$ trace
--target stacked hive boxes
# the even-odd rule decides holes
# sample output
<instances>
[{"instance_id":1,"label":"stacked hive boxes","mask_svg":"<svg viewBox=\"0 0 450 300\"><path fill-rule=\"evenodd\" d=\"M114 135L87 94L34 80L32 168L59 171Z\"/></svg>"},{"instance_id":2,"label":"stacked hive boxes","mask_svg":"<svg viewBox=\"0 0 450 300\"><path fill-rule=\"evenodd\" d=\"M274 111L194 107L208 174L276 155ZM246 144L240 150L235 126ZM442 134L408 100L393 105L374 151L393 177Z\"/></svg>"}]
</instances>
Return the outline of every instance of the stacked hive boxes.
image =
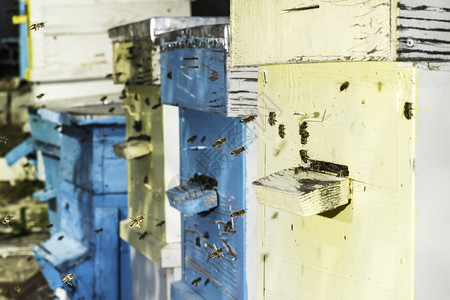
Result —
<instances>
[{"instance_id":1,"label":"stacked hive boxes","mask_svg":"<svg viewBox=\"0 0 450 300\"><path fill-rule=\"evenodd\" d=\"M169 297L171 282L180 278L180 221L178 212L169 205L165 195L166 189L177 185L179 171L178 144L178 114L176 108L161 104L160 89L160 48L156 34L189 26L220 23L228 20L221 18L161 18L150 19L109 29L109 35L113 42L114 79L116 83L126 83L126 88L122 94L125 99L127 136L127 140L115 146L115 152L119 156L127 159L129 174L128 182L129 190L129 217L133 218L143 216L143 220L140 226L130 226L130 221L122 221L120 228L120 237L131 245L131 254L133 298L162 299Z\"/></svg>"},{"instance_id":2,"label":"stacked hive boxes","mask_svg":"<svg viewBox=\"0 0 450 300\"><path fill-rule=\"evenodd\" d=\"M448 278L450 269L438 267L446 258L450 245L439 238L448 235L448 219L445 214L449 207L442 178L449 178L442 164L448 162L448 142L440 137L450 130L450 124L441 114L448 106L450 72L447 64L429 62L448 60L450 39L447 33L450 19L449 4L444 1L391 0L369 1L310 1L304 5L294 1L235 1L231 9L231 62L233 66L260 65L258 114L263 123L259 131L259 180L254 183L258 203L258 299L415 299L445 298L449 287L438 278ZM426 61L422 63L400 62L396 61ZM419 210L417 225L415 207Z\"/></svg>"},{"instance_id":3,"label":"stacked hive boxes","mask_svg":"<svg viewBox=\"0 0 450 300\"><path fill-rule=\"evenodd\" d=\"M46 189L37 193L36 198L49 201L50 221L53 225L50 239L39 244L33 248L37 260L51 288L65 287L71 297L84 297L88 299L127 299L130 292L129 267L129 247L118 238L119 220L127 217L126 164L113 155L112 145L125 137L123 109L118 104L94 105L69 107L64 103L58 103L62 106L53 106L48 109L38 109L30 114L34 147L43 152L46 176ZM76 274L74 281L75 290L63 283L62 278L71 273ZM112 287L106 284L103 279L105 273L115 283Z\"/></svg>"},{"instance_id":4,"label":"stacked hive boxes","mask_svg":"<svg viewBox=\"0 0 450 300\"><path fill-rule=\"evenodd\" d=\"M229 25L219 25L188 28L159 35L161 43L161 88L162 104L179 106L180 144L180 185L169 189L167 193L171 205L181 212L182 248L182 278L171 286L172 299L254 299L255 284L254 277L256 264L255 251L253 240L256 233L256 203L250 183L256 179L256 109L257 75L256 68L230 68L228 64L229 58Z\"/></svg>"}]
</instances>

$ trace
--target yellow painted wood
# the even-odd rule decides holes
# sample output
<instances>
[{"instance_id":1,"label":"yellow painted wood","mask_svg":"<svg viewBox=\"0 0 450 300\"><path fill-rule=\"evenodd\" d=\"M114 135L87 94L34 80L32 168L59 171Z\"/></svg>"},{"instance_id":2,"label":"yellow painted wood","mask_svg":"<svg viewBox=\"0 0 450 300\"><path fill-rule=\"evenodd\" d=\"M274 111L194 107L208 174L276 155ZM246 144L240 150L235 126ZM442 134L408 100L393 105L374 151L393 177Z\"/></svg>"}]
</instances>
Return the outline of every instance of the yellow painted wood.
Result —
<instances>
[{"instance_id":1,"label":"yellow painted wood","mask_svg":"<svg viewBox=\"0 0 450 300\"><path fill-rule=\"evenodd\" d=\"M12 23L16 25L18 24L25 23L27 22L28 18L28 16L26 15L14 15L12 18Z\"/></svg>"},{"instance_id":2,"label":"yellow painted wood","mask_svg":"<svg viewBox=\"0 0 450 300\"><path fill-rule=\"evenodd\" d=\"M231 25L231 66L245 66L293 62L315 61L366 60L395 60L396 55L395 51L397 38L396 26L397 14L397 0L382 0L368 1L350 0L340 1L318 0L308 1L282 0L232 0L230 17Z\"/></svg>"},{"instance_id":3,"label":"yellow painted wood","mask_svg":"<svg viewBox=\"0 0 450 300\"><path fill-rule=\"evenodd\" d=\"M310 158L348 166L349 178L353 179L353 197L351 204L333 218L321 216L303 217L267 206L259 206L258 252L261 257L258 276L259 299L413 299L414 220L413 177L415 120L406 120L402 113L405 101L416 103L416 69L412 67L399 67L397 63L361 62L357 63L332 63L265 66L259 72L259 117L263 120L259 132L259 177L287 168L296 167L300 162L299 149L307 150ZM306 145L302 145L298 130L303 118L320 120L323 116L323 122L308 122L309 139ZM268 124L268 114L272 111L277 114L275 127ZM280 139L277 126L281 123L285 125L286 138ZM349 86L341 91L347 80Z\"/></svg>"},{"instance_id":4,"label":"yellow painted wood","mask_svg":"<svg viewBox=\"0 0 450 300\"><path fill-rule=\"evenodd\" d=\"M128 107L126 117L126 129L127 137L146 135L151 137L152 150L150 154L141 157L128 160L129 188L129 218L144 215L144 219L140 228L130 227L130 219L121 224L120 232L121 238L125 240L154 262L160 264L163 249L169 243L180 241L180 219L179 214L173 216L167 211L172 211L165 194L169 181L166 175L167 169L167 160L172 159L165 157L164 147L165 141L164 121L166 107L151 108L160 102L160 86L128 86L127 91L127 97L125 103ZM135 122L141 122L142 129L137 132ZM143 239L139 241L139 235L148 232ZM165 224L160 224L163 220Z\"/></svg>"}]
</instances>

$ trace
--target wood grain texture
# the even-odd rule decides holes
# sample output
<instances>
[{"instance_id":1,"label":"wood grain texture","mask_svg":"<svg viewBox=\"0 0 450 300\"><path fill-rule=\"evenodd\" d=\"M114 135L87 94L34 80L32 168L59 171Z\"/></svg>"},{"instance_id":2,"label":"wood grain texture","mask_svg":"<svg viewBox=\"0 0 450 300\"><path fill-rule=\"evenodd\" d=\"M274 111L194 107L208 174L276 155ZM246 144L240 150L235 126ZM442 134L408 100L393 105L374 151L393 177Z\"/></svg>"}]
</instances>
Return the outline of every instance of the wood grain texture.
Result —
<instances>
[{"instance_id":1,"label":"wood grain texture","mask_svg":"<svg viewBox=\"0 0 450 300\"><path fill-rule=\"evenodd\" d=\"M88 0L81 2L68 1L39 0L30 2L28 12L30 24L38 22L45 22L45 28L28 33L31 39L30 52L30 66L27 73L28 79L32 81L49 81L102 78L112 70L112 63L110 45L107 34L108 28L155 16L185 16L190 15L190 1L185 0L173 1L144 1L140 0L126 1L100 1Z\"/></svg>"},{"instance_id":2,"label":"wood grain texture","mask_svg":"<svg viewBox=\"0 0 450 300\"><path fill-rule=\"evenodd\" d=\"M408 120L403 116L404 101L415 103L416 95L416 69L409 67L401 68L395 63L366 63L341 64L337 63L265 66L259 76L259 117L265 121L260 129L260 175L265 176L281 169L297 166L300 162L299 149L306 149L311 159L331 162L348 166L350 178L354 180L352 202L346 208L333 217L313 216L306 218L266 206L260 209L259 218L263 218L258 244L260 259L259 295L269 299L413 299L414 207L413 195L414 121ZM305 113L307 118L324 115L323 122L308 122L309 137L307 144L302 145L298 130L302 119L301 113ZM284 123L286 128L286 138L280 139L276 126L268 124L268 114L272 111L277 113L277 124ZM349 83L346 89L341 90L345 81Z\"/></svg>"},{"instance_id":3,"label":"wood grain texture","mask_svg":"<svg viewBox=\"0 0 450 300\"><path fill-rule=\"evenodd\" d=\"M231 4L231 62L233 66L242 66L300 62L327 61L396 61L448 61L450 53L450 10L448 1L442 0L388 0L366 1L353 0L335 1L322 0L308 1L243 1L233 0Z\"/></svg>"}]
</instances>

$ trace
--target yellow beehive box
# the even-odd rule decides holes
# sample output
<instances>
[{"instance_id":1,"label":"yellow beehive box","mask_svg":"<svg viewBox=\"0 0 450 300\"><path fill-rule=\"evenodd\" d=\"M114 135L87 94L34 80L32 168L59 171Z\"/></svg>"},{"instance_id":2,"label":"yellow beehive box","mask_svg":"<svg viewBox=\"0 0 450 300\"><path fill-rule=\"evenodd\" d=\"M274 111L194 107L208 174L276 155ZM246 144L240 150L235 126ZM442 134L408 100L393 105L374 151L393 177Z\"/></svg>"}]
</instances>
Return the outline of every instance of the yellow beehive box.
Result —
<instances>
[{"instance_id":1,"label":"yellow beehive box","mask_svg":"<svg viewBox=\"0 0 450 300\"><path fill-rule=\"evenodd\" d=\"M259 72L259 117L262 121L259 133L259 177L264 177L256 182L255 189L258 200L258 292L261 299L414 299L414 262L424 265L431 263L425 241L430 239L416 239L423 252L415 257L415 207L414 188L420 186L424 195L426 190L424 183L415 182L414 171L416 153L416 120L429 113L417 109L418 92L423 106L443 104L442 95L450 92L448 86L449 72L433 70L440 67L427 65L420 69L411 64L391 62L361 62L353 63L292 64L265 66ZM288 171L313 175L320 166L327 165L347 170L343 174L338 171L328 179L330 186L334 186L348 195L349 202L344 205L340 202L334 210L306 217L285 203L301 200L301 193L282 188L277 198L273 185ZM434 269L423 267L419 278L428 283L426 276L450 275L448 271L436 271L437 265ZM428 233L439 229L428 218L423 220L422 230ZM427 149L431 155L433 147L427 139L421 139L417 149ZM424 212L431 213L429 199L423 195L415 201L428 208ZM450 129L449 121L444 121L436 131L442 134ZM429 176L433 174L422 159L422 175ZM449 204L435 197L435 204L448 208ZM349 180L350 185L337 186L342 177ZM433 80L424 80L426 73L436 74ZM450 245L431 239L448 251ZM443 290L445 285L432 283L433 288ZM442 150L438 158L448 162ZM420 283L423 291L431 285ZM310 189L320 191L321 185ZM445 216L439 209L438 215ZM278 197L285 197L284 202ZM438 191L444 192L441 186Z\"/></svg>"},{"instance_id":2,"label":"yellow beehive box","mask_svg":"<svg viewBox=\"0 0 450 300\"><path fill-rule=\"evenodd\" d=\"M370 1L348 0L339 1L317 0L300 1L292 0L281 1L267 0L232 0L230 17L231 23L231 65L236 66L244 66L299 62L328 61L383 61L406 60L410 61L431 60L449 60L450 38L448 34L450 17L450 5L449 1L433 0L380 0Z\"/></svg>"}]
</instances>

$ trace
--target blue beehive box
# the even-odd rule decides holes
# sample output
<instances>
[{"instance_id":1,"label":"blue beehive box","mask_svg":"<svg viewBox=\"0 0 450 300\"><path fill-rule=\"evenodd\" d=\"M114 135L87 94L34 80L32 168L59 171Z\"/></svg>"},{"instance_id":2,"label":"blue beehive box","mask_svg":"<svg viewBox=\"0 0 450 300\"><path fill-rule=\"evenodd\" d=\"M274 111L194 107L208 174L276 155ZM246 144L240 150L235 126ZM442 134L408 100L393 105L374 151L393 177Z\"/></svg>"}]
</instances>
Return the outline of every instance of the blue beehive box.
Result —
<instances>
[{"instance_id":1,"label":"blue beehive box","mask_svg":"<svg viewBox=\"0 0 450 300\"><path fill-rule=\"evenodd\" d=\"M256 251L253 244L256 239L256 201L250 186L256 175L256 159L257 155L256 136L256 114L257 72L255 68L230 69L228 62L229 27L225 24L221 25L194 27L159 35L161 42L161 91L162 103L179 106L180 128L180 185L167 191L170 203L182 213L182 280L173 283L171 289L172 299L250 299L256 280L255 259ZM232 214L240 215L233 218Z\"/></svg>"},{"instance_id":2,"label":"blue beehive box","mask_svg":"<svg viewBox=\"0 0 450 300\"><path fill-rule=\"evenodd\" d=\"M50 221L57 221L50 239L34 247L35 256L52 289L64 286L71 298L83 299L129 299L131 294L130 285L129 246L119 239L119 221L127 217L127 180L126 163L114 155L112 145L125 137L125 118L120 103L93 105L84 103L77 106L54 105L50 108L30 109L30 120L35 149L40 150L43 154L46 177L46 189L35 195L44 198L45 193L54 188L54 216L50 215ZM62 277L74 272L73 287L62 282ZM50 211L53 206L49 203Z\"/></svg>"}]
</instances>

